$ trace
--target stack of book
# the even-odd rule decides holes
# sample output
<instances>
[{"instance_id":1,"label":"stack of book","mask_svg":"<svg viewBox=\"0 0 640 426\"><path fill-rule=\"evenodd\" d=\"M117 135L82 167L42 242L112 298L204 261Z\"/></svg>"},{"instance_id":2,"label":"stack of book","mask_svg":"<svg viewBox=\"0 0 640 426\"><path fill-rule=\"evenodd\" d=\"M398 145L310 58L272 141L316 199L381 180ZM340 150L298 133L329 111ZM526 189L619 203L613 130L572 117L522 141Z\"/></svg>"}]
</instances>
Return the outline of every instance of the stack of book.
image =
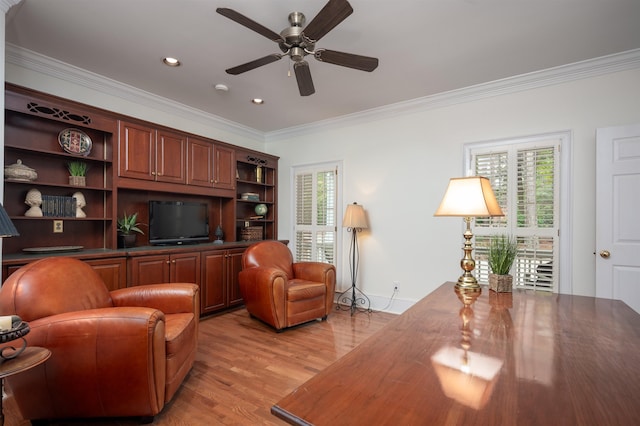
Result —
<instances>
[{"instance_id":1,"label":"stack of book","mask_svg":"<svg viewBox=\"0 0 640 426\"><path fill-rule=\"evenodd\" d=\"M76 217L76 199L72 197L68 196L42 195L42 212L44 217Z\"/></svg>"}]
</instances>

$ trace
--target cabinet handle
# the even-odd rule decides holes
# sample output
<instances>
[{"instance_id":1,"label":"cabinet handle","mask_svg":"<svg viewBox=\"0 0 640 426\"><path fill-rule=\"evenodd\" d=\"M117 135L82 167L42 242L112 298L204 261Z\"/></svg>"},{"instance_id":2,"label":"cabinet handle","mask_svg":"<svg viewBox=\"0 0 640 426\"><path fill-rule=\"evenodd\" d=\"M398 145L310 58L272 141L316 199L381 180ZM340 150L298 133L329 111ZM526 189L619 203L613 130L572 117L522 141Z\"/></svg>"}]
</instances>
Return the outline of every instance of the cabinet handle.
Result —
<instances>
[{"instance_id":1,"label":"cabinet handle","mask_svg":"<svg viewBox=\"0 0 640 426\"><path fill-rule=\"evenodd\" d=\"M166 261L166 264L170 264L170 261Z\"/></svg>"},{"instance_id":2,"label":"cabinet handle","mask_svg":"<svg viewBox=\"0 0 640 426\"><path fill-rule=\"evenodd\" d=\"M155 172L151 172L151 175L154 176L157 174Z\"/></svg>"}]
</instances>

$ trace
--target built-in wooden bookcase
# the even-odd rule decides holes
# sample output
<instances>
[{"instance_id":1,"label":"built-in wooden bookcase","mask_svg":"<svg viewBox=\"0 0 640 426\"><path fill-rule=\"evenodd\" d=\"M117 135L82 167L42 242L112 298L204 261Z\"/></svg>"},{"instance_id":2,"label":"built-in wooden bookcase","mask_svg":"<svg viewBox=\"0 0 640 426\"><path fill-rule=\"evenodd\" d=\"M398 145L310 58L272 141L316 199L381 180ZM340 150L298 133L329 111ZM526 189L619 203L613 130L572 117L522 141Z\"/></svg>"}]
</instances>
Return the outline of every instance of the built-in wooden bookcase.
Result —
<instances>
[{"instance_id":1,"label":"built-in wooden bookcase","mask_svg":"<svg viewBox=\"0 0 640 426\"><path fill-rule=\"evenodd\" d=\"M113 170L113 141L117 121L90 110L85 110L76 105L67 105L58 99L38 98L7 89L5 99L5 167L20 162L36 171L37 177L34 181L4 180L4 207L20 233L19 237L8 238L3 241L3 253L17 253L26 248L60 246L81 246L86 249L115 248L111 235L114 224ZM25 213L30 208L25 203L26 195L34 187L43 195L64 196L69 197L79 191L83 196L87 205L82 209L87 217L26 217ZM73 129L85 133L91 140L91 151L86 155L78 155L66 152L59 142L58 136L64 129ZM67 164L72 161L81 161L87 164L86 186L82 187L70 185ZM62 232L54 232L54 223L58 224L62 220Z\"/></svg>"},{"instance_id":2,"label":"built-in wooden bookcase","mask_svg":"<svg viewBox=\"0 0 640 426\"><path fill-rule=\"evenodd\" d=\"M30 181L5 179L3 204L21 236L3 239L3 281L21 266L41 257L62 255L76 257L90 264L100 275L110 290L148 282L193 281L201 286L203 315L242 304L237 280L242 254L253 240L244 240L242 231L248 227L260 229L260 239L277 239L277 157L138 120L13 85L5 86L5 167L21 162L37 172L37 179ZM148 245L149 200L180 200L208 203L210 243L171 247ZM43 195L70 197L77 192L82 193L87 205L82 209L86 217L64 216L26 217L25 213L30 207L24 201L33 187ZM135 247L117 249L117 220L125 214L137 213L145 235L138 235ZM85 134L91 141L91 150L85 155L70 153L59 144L59 134L68 129ZM70 185L67 166L70 161L84 161L89 167L84 187ZM217 225L223 228L224 244L214 243ZM267 205L267 213L259 217L255 210L257 204ZM82 247L72 252L52 253L61 247ZM36 254L24 252L30 248L42 249ZM243 199L244 192L254 194L251 200Z\"/></svg>"},{"instance_id":3,"label":"built-in wooden bookcase","mask_svg":"<svg viewBox=\"0 0 640 426\"><path fill-rule=\"evenodd\" d=\"M237 195L236 204L236 232L238 241L246 240L248 233L243 231L249 228L256 230L261 229L260 239L277 239L277 164L278 158L259 153L248 151L236 151L236 158L237 171L236 188ZM261 215L255 211L257 204L264 204L267 208L267 215ZM248 199L247 194L252 194Z\"/></svg>"}]
</instances>

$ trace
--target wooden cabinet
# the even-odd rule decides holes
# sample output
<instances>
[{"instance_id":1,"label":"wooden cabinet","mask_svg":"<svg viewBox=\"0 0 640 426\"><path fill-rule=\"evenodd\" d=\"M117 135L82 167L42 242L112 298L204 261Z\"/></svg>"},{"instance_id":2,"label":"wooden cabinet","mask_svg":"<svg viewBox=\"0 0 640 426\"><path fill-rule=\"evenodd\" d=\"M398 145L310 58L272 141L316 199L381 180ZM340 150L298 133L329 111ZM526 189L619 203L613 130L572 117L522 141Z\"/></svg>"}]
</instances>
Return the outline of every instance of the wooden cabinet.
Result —
<instances>
[{"instance_id":1,"label":"wooden cabinet","mask_svg":"<svg viewBox=\"0 0 640 426\"><path fill-rule=\"evenodd\" d=\"M152 284L159 284L171 282L179 282L200 284L200 252L183 253L154 255L134 256L129 259L128 270L128 280L129 286L134 286Z\"/></svg>"},{"instance_id":2,"label":"wooden cabinet","mask_svg":"<svg viewBox=\"0 0 640 426\"><path fill-rule=\"evenodd\" d=\"M17 179L4 179L4 207L21 235L3 240L3 253L18 253L27 248L67 246L80 246L86 249L115 248L114 228L113 161L112 145L117 126L116 120L104 117L89 107L69 104L57 98L44 96L39 97L18 89L13 90L8 87L5 93L5 128L4 167L20 163L36 170L37 178L32 181ZM82 209L84 217L76 216L75 209L48 211L43 211L44 204L35 203L41 217L25 216L26 211L31 208L24 203L28 193L30 200L54 200L60 206L60 200L70 200L78 192L87 203ZM88 166L85 186L74 186L69 183L68 163L77 161L82 162ZM82 153L75 153L59 141L61 135L84 135L88 140Z\"/></svg>"},{"instance_id":3,"label":"wooden cabinet","mask_svg":"<svg viewBox=\"0 0 640 426\"><path fill-rule=\"evenodd\" d=\"M157 130L142 124L120 121L119 158L119 177L171 183L186 183L186 149L187 139L184 135L163 130Z\"/></svg>"},{"instance_id":4,"label":"wooden cabinet","mask_svg":"<svg viewBox=\"0 0 640 426\"><path fill-rule=\"evenodd\" d=\"M187 184L208 187L212 187L214 182L214 146L210 142L190 137L187 144L188 150L187 175Z\"/></svg>"},{"instance_id":5,"label":"wooden cabinet","mask_svg":"<svg viewBox=\"0 0 640 426\"><path fill-rule=\"evenodd\" d=\"M85 262L92 266L105 283L105 284L110 291L126 287L126 257L117 257L114 258L87 260Z\"/></svg>"},{"instance_id":6,"label":"wooden cabinet","mask_svg":"<svg viewBox=\"0 0 640 426\"><path fill-rule=\"evenodd\" d=\"M235 152L233 149L218 145L214 143L197 138L189 137L188 139L187 184L213 188L226 189L235 189L235 183L234 170L235 162Z\"/></svg>"},{"instance_id":7,"label":"wooden cabinet","mask_svg":"<svg viewBox=\"0 0 640 426\"><path fill-rule=\"evenodd\" d=\"M95 259L83 259L83 261L92 266L105 283L106 286L110 291L126 287L127 279L126 257L121 257L114 257ZM5 265L3 268L2 281L4 282L10 275L29 262L28 261L20 264ZM37 257L34 261L38 259Z\"/></svg>"},{"instance_id":8,"label":"wooden cabinet","mask_svg":"<svg viewBox=\"0 0 640 426\"><path fill-rule=\"evenodd\" d=\"M236 158L237 175L236 184L236 228L238 241L248 241L262 239L277 239L277 164L278 158L248 151L236 151ZM257 204L263 204L268 209L265 215L260 212L256 212Z\"/></svg>"},{"instance_id":9,"label":"wooden cabinet","mask_svg":"<svg viewBox=\"0 0 640 426\"><path fill-rule=\"evenodd\" d=\"M230 148L218 145L214 145L214 187L221 189L235 189L235 177L234 173L235 169L235 150Z\"/></svg>"},{"instance_id":10,"label":"wooden cabinet","mask_svg":"<svg viewBox=\"0 0 640 426\"><path fill-rule=\"evenodd\" d=\"M241 261L244 248L239 248L235 249L206 251L202 253L202 274L201 297L201 310L202 314L210 313L225 308L242 304L242 298L238 283L238 274L241 269Z\"/></svg>"}]
</instances>

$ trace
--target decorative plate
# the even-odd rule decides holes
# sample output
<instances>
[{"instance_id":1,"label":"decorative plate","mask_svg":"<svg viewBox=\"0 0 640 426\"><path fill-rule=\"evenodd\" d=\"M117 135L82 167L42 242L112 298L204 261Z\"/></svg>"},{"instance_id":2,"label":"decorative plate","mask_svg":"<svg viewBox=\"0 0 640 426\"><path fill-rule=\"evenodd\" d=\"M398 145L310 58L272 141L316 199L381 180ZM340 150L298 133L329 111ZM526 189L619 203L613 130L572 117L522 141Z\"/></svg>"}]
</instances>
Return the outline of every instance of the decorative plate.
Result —
<instances>
[{"instance_id":1,"label":"decorative plate","mask_svg":"<svg viewBox=\"0 0 640 426\"><path fill-rule=\"evenodd\" d=\"M72 154L77 154L87 156L91 152L92 146L92 142L89 136L83 132L77 129L68 128L61 131L58 136L58 140L60 145L63 149L65 151Z\"/></svg>"},{"instance_id":2,"label":"decorative plate","mask_svg":"<svg viewBox=\"0 0 640 426\"><path fill-rule=\"evenodd\" d=\"M24 248L23 251L29 253L43 253L58 252L77 251L83 249L83 246L52 246L48 247L40 247Z\"/></svg>"}]
</instances>

